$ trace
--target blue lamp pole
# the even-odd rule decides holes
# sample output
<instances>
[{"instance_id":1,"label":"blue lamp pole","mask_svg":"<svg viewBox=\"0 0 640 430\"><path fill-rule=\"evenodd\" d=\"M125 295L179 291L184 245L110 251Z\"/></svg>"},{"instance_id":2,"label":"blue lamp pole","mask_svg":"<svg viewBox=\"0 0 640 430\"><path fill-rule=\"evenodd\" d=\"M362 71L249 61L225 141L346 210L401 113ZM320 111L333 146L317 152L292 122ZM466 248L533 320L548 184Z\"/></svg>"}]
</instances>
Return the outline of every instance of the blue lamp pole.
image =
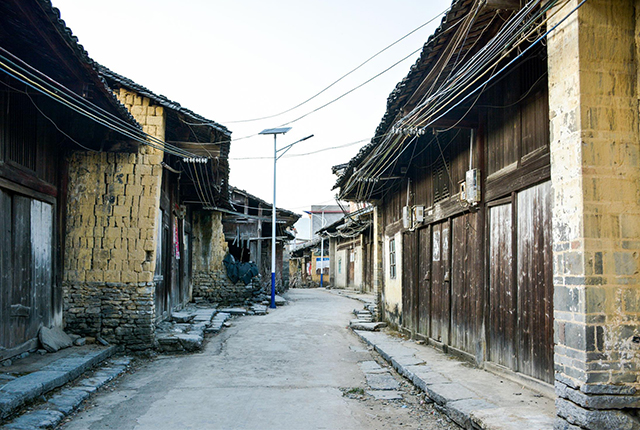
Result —
<instances>
[{"instance_id":1,"label":"blue lamp pole","mask_svg":"<svg viewBox=\"0 0 640 430\"><path fill-rule=\"evenodd\" d=\"M273 191L272 214L272 235L271 258L271 293L270 308L276 308L275 299L276 271L276 223L277 219L276 214L276 172L277 160L289 150L295 144L313 137L313 135L308 136L282 148L278 150L277 147L276 138L278 134L286 134L292 127L282 127L280 128L265 129L258 134L268 135L272 134L274 138L273 178Z\"/></svg>"},{"instance_id":2,"label":"blue lamp pole","mask_svg":"<svg viewBox=\"0 0 640 430\"><path fill-rule=\"evenodd\" d=\"M321 254L320 259L321 263L320 268L320 288L323 288L323 283L324 261L324 238L321 234ZM321 229L325 227L325 220L324 215L325 209L323 206L322 215L322 225Z\"/></svg>"}]
</instances>

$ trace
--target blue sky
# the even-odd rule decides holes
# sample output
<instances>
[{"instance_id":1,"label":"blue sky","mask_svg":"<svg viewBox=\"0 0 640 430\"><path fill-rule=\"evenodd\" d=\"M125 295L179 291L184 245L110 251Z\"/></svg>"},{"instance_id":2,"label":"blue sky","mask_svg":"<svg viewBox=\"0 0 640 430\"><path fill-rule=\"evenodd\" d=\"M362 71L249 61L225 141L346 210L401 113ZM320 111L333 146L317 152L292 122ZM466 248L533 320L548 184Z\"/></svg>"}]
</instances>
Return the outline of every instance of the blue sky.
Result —
<instances>
[{"instance_id":1,"label":"blue sky","mask_svg":"<svg viewBox=\"0 0 640 430\"><path fill-rule=\"evenodd\" d=\"M89 1L85 0L52 0L63 18L93 59L159 94L164 95L197 113L228 126L236 139L286 123L311 111L357 86L421 47L439 24L441 17L393 47L312 101L288 114L256 122L232 122L277 114L309 98L383 48L445 10L450 4L450 0L372 0L278 1L130 0ZM385 74L335 103L290 125L293 130L278 139L279 147L311 134L315 137L297 145L286 155L301 154L371 138L385 111L387 97L417 58L417 53ZM331 204L335 193L331 188L336 179L331 172L331 165L347 162L366 142L307 156L282 158L278 163L277 205L299 213L313 204ZM272 136L257 136L231 142L231 184L268 201L272 200L273 161L267 158L255 160L243 159L249 157L271 157L274 153Z\"/></svg>"}]
</instances>

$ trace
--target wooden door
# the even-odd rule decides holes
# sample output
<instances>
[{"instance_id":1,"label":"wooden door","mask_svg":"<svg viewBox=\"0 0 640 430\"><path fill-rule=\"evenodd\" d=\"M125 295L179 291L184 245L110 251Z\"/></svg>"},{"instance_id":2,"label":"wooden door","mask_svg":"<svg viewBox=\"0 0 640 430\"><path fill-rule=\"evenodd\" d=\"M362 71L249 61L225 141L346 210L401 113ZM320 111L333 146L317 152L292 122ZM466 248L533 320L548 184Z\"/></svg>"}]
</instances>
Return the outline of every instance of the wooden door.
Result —
<instances>
[{"instance_id":1,"label":"wooden door","mask_svg":"<svg viewBox=\"0 0 640 430\"><path fill-rule=\"evenodd\" d=\"M417 295L417 305L416 328L417 332L425 336L429 335L431 283L431 227L428 227L418 230L418 251L416 258L418 266L417 285L418 292Z\"/></svg>"},{"instance_id":2,"label":"wooden door","mask_svg":"<svg viewBox=\"0 0 640 430\"><path fill-rule=\"evenodd\" d=\"M483 230L479 223L480 215L476 212L462 215L452 220L451 296L451 346L468 353L482 360L482 347L480 343L482 336L482 324L484 301L482 274L482 238Z\"/></svg>"},{"instance_id":3,"label":"wooden door","mask_svg":"<svg viewBox=\"0 0 640 430\"><path fill-rule=\"evenodd\" d=\"M417 315L417 293L416 272L417 268L416 259L416 251L415 236L414 232L405 232L402 241L402 289L402 324L406 330L414 333L416 329Z\"/></svg>"},{"instance_id":4,"label":"wooden door","mask_svg":"<svg viewBox=\"0 0 640 430\"><path fill-rule=\"evenodd\" d=\"M11 196L0 188L0 347L5 348L10 348L11 326L10 315L12 283L13 279L12 270L12 228L12 207Z\"/></svg>"},{"instance_id":5,"label":"wooden door","mask_svg":"<svg viewBox=\"0 0 640 430\"><path fill-rule=\"evenodd\" d=\"M170 272L171 258L170 254L171 240L169 224L169 217L164 210L160 209L158 215L158 240L156 250L156 268L154 276L155 288L155 299L156 321L159 321L167 317L170 309L170 301L171 283Z\"/></svg>"},{"instance_id":6,"label":"wooden door","mask_svg":"<svg viewBox=\"0 0 640 430\"><path fill-rule=\"evenodd\" d=\"M180 287L181 291L180 295L181 303L186 303L190 301L191 297L191 225L186 219L182 221L183 232L182 239L182 247L180 256L181 276Z\"/></svg>"},{"instance_id":7,"label":"wooden door","mask_svg":"<svg viewBox=\"0 0 640 430\"><path fill-rule=\"evenodd\" d=\"M554 381L553 368L553 292L551 206L551 182L547 182L518 193L517 200L518 211L517 218L517 262L518 284L517 298L519 322L518 371L550 383Z\"/></svg>"},{"instance_id":8,"label":"wooden door","mask_svg":"<svg viewBox=\"0 0 640 430\"><path fill-rule=\"evenodd\" d=\"M516 301L517 290L514 280L513 247L513 222L512 203L502 205L489 208L489 306L489 337L488 341L489 359L494 362L512 369L516 369L516 338L517 334Z\"/></svg>"},{"instance_id":9,"label":"wooden door","mask_svg":"<svg viewBox=\"0 0 640 430\"><path fill-rule=\"evenodd\" d=\"M450 235L449 222L447 221L442 223L433 225L432 238L432 254L431 261L432 263L430 308L430 337L435 340L444 344L448 344L449 340L450 304Z\"/></svg>"},{"instance_id":10,"label":"wooden door","mask_svg":"<svg viewBox=\"0 0 640 430\"><path fill-rule=\"evenodd\" d=\"M49 327L52 322L52 300L54 283L53 278L54 261L53 256L54 222L54 208L52 204L0 189L0 358L9 357L36 346L39 327L43 325Z\"/></svg>"},{"instance_id":11,"label":"wooden door","mask_svg":"<svg viewBox=\"0 0 640 430\"><path fill-rule=\"evenodd\" d=\"M347 270L348 279L347 280L347 286L352 289L355 285L355 251L353 247L352 247L347 250L346 254L348 259ZM325 273L324 269L322 269L322 273Z\"/></svg>"}]
</instances>

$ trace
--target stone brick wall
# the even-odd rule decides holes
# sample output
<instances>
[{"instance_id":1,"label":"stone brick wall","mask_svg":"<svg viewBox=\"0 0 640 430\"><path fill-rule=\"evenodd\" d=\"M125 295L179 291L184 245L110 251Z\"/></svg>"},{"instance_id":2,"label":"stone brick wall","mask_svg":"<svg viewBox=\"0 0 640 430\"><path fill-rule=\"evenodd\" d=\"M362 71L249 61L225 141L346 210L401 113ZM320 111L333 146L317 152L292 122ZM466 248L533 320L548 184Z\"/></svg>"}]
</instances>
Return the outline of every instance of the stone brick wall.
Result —
<instances>
[{"instance_id":1,"label":"stone brick wall","mask_svg":"<svg viewBox=\"0 0 640 430\"><path fill-rule=\"evenodd\" d=\"M225 239L222 223L222 213L211 211L198 211L193 213L193 249L192 254L193 270L192 275L193 289L192 296L194 301L204 301L212 303L234 303L244 301L246 292L244 286L240 283L234 285L228 280L223 263L223 259L228 251L228 246Z\"/></svg>"},{"instance_id":2,"label":"stone brick wall","mask_svg":"<svg viewBox=\"0 0 640 430\"><path fill-rule=\"evenodd\" d=\"M155 256L163 154L160 150L141 145L136 153L111 153L77 152L70 156L67 213L67 234L65 240L64 270L65 326L68 331L91 336L100 336L113 343L123 344L132 349L142 349L153 345L155 316L153 279L155 268ZM149 100L121 89L119 96L146 132L164 140L164 112L162 108L151 106Z\"/></svg>"},{"instance_id":3,"label":"stone brick wall","mask_svg":"<svg viewBox=\"0 0 640 430\"><path fill-rule=\"evenodd\" d=\"M640 407L640 399L637 395L640 357L640 150L638 138L637 45L634 36L636 29L634 1L590 0L551 35L548 42L551 145L551 172L554 197L553 211L555 354L558 423L556 428L638 428L640 424L635 416L619 409ZM577 5L578 1L571 1L552 20L552 26Z\"/></svg>"},{"instance_id":4,"label":"stone brick wall","mask_svg":"<svg viewBox=\"0 0 640 430\"><path fill-rule=\"evenodd\" d=\"M194 294L193 298L195 302L217 303L223 305L241 305L254 297L260 288L259 284L255 281L247 286L241 281L233 285L228 278L225 271L220 271L206 272L202 271L194 274L193 279Z\"/></svg>"}]
</instances>

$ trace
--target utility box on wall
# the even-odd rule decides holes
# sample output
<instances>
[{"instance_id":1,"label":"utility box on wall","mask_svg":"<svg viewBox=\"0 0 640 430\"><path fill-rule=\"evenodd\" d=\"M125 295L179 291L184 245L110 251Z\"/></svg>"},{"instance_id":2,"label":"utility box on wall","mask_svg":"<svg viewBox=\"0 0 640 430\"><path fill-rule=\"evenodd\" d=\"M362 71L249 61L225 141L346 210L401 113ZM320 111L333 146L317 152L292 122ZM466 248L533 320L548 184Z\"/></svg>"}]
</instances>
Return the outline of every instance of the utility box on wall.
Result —
<instances>
[{"instance_id":1,"label":"utility box on wall","mask_svg":"<svg viewBox=\"0 0 640 430\"><path fill-rule=\"evenodd\" d=\"M479 169L471 169L466 172L465 188L465 198L468 203L473 204L477 204L481 199L480 178L480 174Z\"/></svg>"}]
</instances>

